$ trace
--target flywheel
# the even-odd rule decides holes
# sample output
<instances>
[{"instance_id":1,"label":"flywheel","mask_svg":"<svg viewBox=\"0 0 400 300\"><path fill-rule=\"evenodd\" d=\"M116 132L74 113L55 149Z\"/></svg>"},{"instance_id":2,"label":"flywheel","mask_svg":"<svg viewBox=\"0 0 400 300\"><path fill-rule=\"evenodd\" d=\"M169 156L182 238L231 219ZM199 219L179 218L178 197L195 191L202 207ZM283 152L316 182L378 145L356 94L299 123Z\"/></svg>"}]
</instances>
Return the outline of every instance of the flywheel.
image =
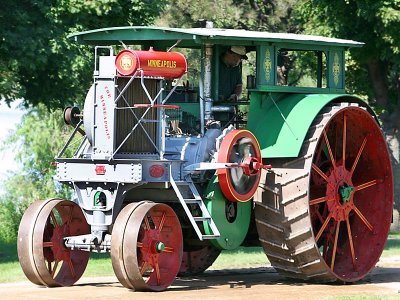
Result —
<instances>
[{"instance_id":1,"label":"flywheel","mask_svg":"<svg viewBox=\"0 0 400 300\"><path fill-rule=\"evenodd\" d=\"M355 104L341 103L328 106L314 121L303 144L299 157L291 159L277 159L269 162L274 165L274 173L263 172L260 187L254 199L256 223L260 241L272 265L281 273L290 277L319 281L337 281L352 282L362 279L375 266L384 248L391 222L393 203L393 179L389 155L383 135L376 121L367 110Z\"/></svg>"},{"instance_id":2,"label":"flywheel","mask_svg":"<svg viewBox=\"0 0 400 300\"><path fill-rule=\"evenodd\" d=\"M230 163L237 164L239 167L220 169L217 170L218 177L222 192L227 199L234 202L245 202L250 200L256 191L259 183L261 174L260 169L262 168L261 159L261 153L259 144L255 136L249 130L239 130L235 129L228 133L224 138L221 143L218 154L218 163Z\"/></svg>"}]
</instances>

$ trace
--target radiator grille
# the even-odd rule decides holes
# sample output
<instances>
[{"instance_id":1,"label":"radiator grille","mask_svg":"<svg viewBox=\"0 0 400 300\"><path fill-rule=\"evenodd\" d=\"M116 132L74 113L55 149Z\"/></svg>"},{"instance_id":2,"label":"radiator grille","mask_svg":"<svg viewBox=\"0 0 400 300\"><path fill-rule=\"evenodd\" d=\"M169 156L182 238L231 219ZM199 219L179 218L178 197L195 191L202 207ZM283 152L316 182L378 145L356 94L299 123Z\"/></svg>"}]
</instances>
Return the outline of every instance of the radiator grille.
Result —
<instances>
[{"instance_id":1,"label":"radiator grille","mask_svg":"<svg viewBox=\"0 0 400 300\"><path fill-rule=\"evenodd\" d=\"M138 126L135 130L125 142L118 152L119 154L132 153L156 153L156 149L150 141L143 129L144 128L152 140L156 144L157 127L159 123L151 122L142 123L143 127ZM133 81L124 93L124 99L119 99L117 106L118 108L131 107L135 104L149 104L150 102L143 89L139 78L133 80ZM116 118L116 147L118 147L136 124L137 122L130 109L117 109ZM159 90L160 84L159 80L151 79L145 79L145 85L151 97L154 98ZM116 80L117 86L117 90L116 95L118 95L126 85L130 78L120 77ZM147 120L157 120L157 109L150 109L144 118ZM137 108L133 110L138 118L141 118L146 109L144 108Z\"/></svg>"}]
</instances>

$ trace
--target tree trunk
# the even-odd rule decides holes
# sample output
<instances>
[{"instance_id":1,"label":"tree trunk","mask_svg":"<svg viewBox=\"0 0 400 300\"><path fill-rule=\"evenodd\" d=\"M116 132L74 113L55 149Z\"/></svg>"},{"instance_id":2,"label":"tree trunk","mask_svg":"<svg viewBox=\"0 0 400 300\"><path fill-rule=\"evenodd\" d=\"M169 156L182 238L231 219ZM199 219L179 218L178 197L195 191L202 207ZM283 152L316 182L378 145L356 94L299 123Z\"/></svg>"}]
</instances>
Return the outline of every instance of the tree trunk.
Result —
<instances>
[{"instance_id":1,"label":"tree trunk","mask_svg":"<svg viewBox=\"0 0 400 300\"><path fill-rule=\"evenodd\" d=\"M400 136L399 131L390 130L389 132L385 132L387 142L389 150L392 166L394 182L394 197L395 203L394 205L396 209L400 211L400 179L399 181L400 175Z\"/></svg>"},{"instance_id":2,"label":"tree trunk","mask_svg":"<svg viewBox=\"0 0 400 300\"><path fill-rule=\"evenodd\" d=\"M378 105L386 109L388 104L388 83L387 79L388 71L387 63L382 61L378 59L372 58L367 63L368 72L372 83L375 99Z\"/></svg>"}]
</instances>

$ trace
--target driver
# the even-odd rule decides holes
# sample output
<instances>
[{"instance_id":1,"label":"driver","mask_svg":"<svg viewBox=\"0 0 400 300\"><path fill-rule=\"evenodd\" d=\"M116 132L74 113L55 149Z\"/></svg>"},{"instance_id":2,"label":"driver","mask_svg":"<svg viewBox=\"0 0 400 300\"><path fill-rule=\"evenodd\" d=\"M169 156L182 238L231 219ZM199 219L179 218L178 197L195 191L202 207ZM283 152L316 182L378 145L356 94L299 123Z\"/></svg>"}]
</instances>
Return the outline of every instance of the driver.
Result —
<instances>
[{"instance_id":1,"label":"driver","mask_svg":"<svg viewBox=\"0 0 400 300\"><path fill-rule=\"evenodd\" d=\"M242 67L241 63L242 59L248 59L246 52L246 48L243 46L231 46L227 51L222 54L220 58L219 71L219 101L230 101L234 102L239 98L242 92Z\"/></svg>"}]
</instances>

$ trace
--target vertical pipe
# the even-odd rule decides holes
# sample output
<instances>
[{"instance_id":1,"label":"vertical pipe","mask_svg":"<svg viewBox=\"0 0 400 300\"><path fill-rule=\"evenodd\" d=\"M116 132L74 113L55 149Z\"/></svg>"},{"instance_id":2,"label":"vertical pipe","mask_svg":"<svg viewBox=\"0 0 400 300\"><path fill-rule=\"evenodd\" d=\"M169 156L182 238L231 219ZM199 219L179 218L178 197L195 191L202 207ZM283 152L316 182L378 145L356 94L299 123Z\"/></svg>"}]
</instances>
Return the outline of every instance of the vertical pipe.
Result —
<instances>
[{"instance_id":1,"label":"vertical pipe","mask_svg":"<svg viewBox=\"0 0 400 300\"><path fill-rule=\"evenodd\" d=\"M205 47L204 69L203 82L204 89L203 94L204 92L205 116L205 120L207 121L211 119L212 119L212 113L211 111L213 99L211 97L211 91L212 81L211 83L212 75L212 60L213 50L212 45L206 44Z\"/></svg>"},{"instance_id":2,"label":"vertical pipe","mask_svg":"<svg viewBox=\"0 0 400 300\"><path fill-rule=\"evenodd\" d=\"M322 76L323 68L322 53L321 51L317 51L316 53L317 57L317 86L318 88L322 88Z\"/></svg>"}]
</instances>

